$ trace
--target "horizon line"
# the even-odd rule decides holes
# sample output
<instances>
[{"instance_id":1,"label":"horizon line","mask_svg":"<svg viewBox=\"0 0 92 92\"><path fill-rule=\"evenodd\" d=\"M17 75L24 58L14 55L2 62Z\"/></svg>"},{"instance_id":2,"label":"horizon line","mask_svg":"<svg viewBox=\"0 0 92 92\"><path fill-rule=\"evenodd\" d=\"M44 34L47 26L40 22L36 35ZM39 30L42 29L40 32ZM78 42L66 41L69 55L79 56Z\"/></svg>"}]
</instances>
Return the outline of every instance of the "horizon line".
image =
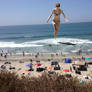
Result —
<instances>
[{"instance_id":1,"label":"horizon line","mask_svg":"<svg viewBox=\"0 0 92 92\"><path fill-rule=\"evenodd\" d=\"M36 25L51 25L53 23L45 23L41 24L22 24L10 25L0 25L0 27L9 26L23 26ZM59 24L66 24L79 23L86 23L90 22L88 23L92 22L92 21L87 21L83 22L73 22L65 23L67 22L61 23Z\"/></svg>"}]
</instances>

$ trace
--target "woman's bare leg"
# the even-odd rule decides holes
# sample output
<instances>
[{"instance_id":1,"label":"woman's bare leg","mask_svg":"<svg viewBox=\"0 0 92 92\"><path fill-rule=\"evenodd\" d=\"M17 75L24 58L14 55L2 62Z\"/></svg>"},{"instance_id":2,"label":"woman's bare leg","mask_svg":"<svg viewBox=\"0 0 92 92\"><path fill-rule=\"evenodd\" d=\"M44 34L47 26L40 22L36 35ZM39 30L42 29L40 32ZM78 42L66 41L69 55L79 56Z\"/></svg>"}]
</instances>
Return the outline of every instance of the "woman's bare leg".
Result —
<instances>
[{"instance_id":1,"label":"woman's bare leg","mask_svg":"<svg viewBox=\"0 0 92 92\"><path fill-rule=\"evenodd\" d=\"M59 25L60 24L55 24L54 27L54 38L56 39L58 33Z\"/></svg>"},{"instance_id":2,"label":"woman's bare leg","mask_svg":"<svg viewBox=\"0 0 92 92\"><path fill-rule=\"evenodd\" d=\"M54 37L56 40L57 32L57 28L55 23L54 25Z\"/></svg>"},{"instance_id":3,"label":"woman's bare leg","mask_svg":"<svg viewBox=\"0 0 92 92\"><path fill-rule=\"evenodd\" d=\"M56 40L57 33L58 35L58 31L60 24L58 23L57 25L54 21L52 22L54 29L54 37Z\"/></svg>"}]
</instances>

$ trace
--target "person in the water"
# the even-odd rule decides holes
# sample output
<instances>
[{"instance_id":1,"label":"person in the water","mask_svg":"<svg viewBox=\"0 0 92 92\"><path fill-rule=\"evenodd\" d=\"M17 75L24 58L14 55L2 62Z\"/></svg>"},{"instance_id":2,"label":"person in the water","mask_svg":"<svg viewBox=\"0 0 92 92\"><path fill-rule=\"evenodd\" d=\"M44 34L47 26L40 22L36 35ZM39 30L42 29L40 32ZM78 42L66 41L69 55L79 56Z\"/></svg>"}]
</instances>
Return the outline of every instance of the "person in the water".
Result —
<instances>
[{"instance_id":1,"label":"person in the water","mask_svg":"<svg viewBox=\"0 0 92 92\"><path fill-rule=\"evenodd\" d=\"M48 22L54 13L54 18L52 22L52 23L54 27L54 34L55 40L58 33L58 31L60 24L60 15L62 14L64 17L66 21L66 22L70 22L69 21L66 17L62 10L60 8L60 3L56 3L56 8L52 10L52 12L48 18L47 20L47 24Z\"/></svg>"}]
</instances>

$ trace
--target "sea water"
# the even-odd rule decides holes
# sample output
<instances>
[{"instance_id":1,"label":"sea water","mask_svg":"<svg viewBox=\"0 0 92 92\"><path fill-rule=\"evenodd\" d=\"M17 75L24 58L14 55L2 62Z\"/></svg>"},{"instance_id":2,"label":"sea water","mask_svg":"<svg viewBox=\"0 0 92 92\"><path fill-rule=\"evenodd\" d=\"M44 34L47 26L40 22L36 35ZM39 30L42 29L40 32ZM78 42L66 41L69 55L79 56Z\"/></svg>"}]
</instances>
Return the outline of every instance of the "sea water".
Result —
<instances>
[{"instance_id":1,"label":"sea water","mask_svg":"<svg viewBox=\"0 0 92 92\"><path fill-rule=\"evenodd\" d=\"M92 22L87 22L85 23L73 23L65 24L61 24L59 29L57 38L55 41L54 36L54 30L52 25L50 24L34 25L28 25L12 26L0 26L0 51L4 50L5 51L9 50L10 51L20 52L25 51L27 53L35 53L39 52L46 53L72 53L77 51L81 49L83 52L87 52L92 51ZM61 44L57 42L69 42L75 44L77 45L73 45Z\"/></svg>"}]
</instances>

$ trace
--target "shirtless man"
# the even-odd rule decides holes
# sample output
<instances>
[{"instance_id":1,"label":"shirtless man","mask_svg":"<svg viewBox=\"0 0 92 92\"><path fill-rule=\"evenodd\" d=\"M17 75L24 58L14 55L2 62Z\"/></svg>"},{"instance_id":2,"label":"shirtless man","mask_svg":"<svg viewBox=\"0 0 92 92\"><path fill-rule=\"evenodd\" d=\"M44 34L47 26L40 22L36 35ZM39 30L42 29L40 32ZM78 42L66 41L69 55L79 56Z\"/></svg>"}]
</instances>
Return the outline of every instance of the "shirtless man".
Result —
<instances>
[{"instance_id":1,"label":"shirtless man","mask_svg":"<svg viewBox=\"0 0 92 92\"><path fill-rule=\"evenodd\" d=\"M67 22L69 22L69 21L66 17L62 10L60 8L60 3L57 3L56 6L56 8L52 10L52 15L51 13L47 20L47 24L48 22L54 13L54 18L52 22L52 23L54 27L54 36L55 40L56 38L60 24L60 15L62 14Z\"/></svg>"}]
</instances>

